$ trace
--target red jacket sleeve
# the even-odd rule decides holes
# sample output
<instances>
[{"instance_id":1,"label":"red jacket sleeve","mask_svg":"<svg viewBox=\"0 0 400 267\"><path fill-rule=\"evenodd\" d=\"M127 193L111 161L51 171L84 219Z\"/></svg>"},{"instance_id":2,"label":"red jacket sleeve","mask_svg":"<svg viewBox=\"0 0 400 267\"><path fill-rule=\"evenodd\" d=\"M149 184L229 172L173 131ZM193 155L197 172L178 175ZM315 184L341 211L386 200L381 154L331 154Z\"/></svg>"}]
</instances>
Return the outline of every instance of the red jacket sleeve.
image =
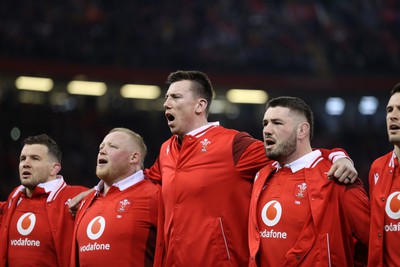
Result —
<instances>
[{"instance_id":1,"label":"red jacket sleeve","mask_svg":"<svg viewBox=\"0 0 400 267\"><path fill-rule=\"evenodd\" d=\"M146 177L159 183L163 182L162 181L161 171L160 168L159 158L158 156L155 162L150 168L146 168L144 171L144 173Z\"/></svg>"},{"instance_id":2,"label":"red jacket sleeve","mask_svg":"<svg viewBox=\"0 0 400 267\"><path fill-rule=\"evenodd\" d=\"M343 201L346 213L350 226L353 231L353 235L364 244L368 246L369 237L370 219L370 207L369 200L364 188L362 181L358 177L357 180L352 184L346 186L346 192L345 190Z\"/></svg>"},{"instance_id":3,"label":"red jacket sleeve","mask_svg":"<svg viewBox=\"0 0 400 267\"><path fill-rule=\"evenodd\" d=\"M8 203L6 202L0 202L0 226L2 221L3 216L3 212L4 206Z\"/></svg>"},{"instance_id":4,"label":"red jacket sleeve","mask_svg":"<svg viewBox=\"0 0 400 267\"><path fill-rule=\"evenodd\" d=\"M350 159L350 158L346 151L340 148L336 148L330 149L332 150L319 148L317 149L321 151L323 157L326 159L327 159L333 163L334 163L334 161L340 158L346 157Z\"/></svg>"},{"instance_id":5,"label":"red jacket sleeve","mask_svg":"<svg viewBox=\"0 0 400 267\"><path fill-rule=\"evenodd\" d=\"M348 221L354 237L356 245L355 260L358 266L366 265L368 254L369 235L370 229L370 207L369 200L365 191L361 180L358 177L354 184L347 185L343 198L344 207Z\"/></svg>"},{"instance_id":6,"label":"red jacket sleeve","mask_svg":"<svg viewBox=\"0 0 400 267\"><path fill-rule=\"evenodd\" d=\"M234 161L237 169L241 174L242 177L246 179L253 180L257 172L266 165L272 161L265 156L265 150L263 142L259 140L255 139L248 134L243 132L239 132L234 139L232 152Z\"/></svg>"},{"instance_id":7,"label":"red jacket sleeve","mask_svg":"<svg viewBox=\"0 0 400 267\"><path fill-rule=\"evenodd\" d=\"M165 256L164 232L164 225L165 221L164 214L164 208L162 196L161 191L161 187L159 187L159 190L157 196L157 229L156 246L153 267L159 267L163 266L163 260Z\"/></svg>"}]
</instances>

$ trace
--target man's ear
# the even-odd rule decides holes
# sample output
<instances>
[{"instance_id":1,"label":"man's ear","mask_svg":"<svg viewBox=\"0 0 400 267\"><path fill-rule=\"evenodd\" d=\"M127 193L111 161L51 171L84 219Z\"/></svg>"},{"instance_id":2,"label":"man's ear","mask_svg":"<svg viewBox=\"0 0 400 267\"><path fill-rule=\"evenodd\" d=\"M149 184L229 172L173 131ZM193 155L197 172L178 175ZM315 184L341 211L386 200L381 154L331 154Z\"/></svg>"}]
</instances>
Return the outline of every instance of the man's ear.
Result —
<instances>
[{"instance_id":1,"label":"man's ear","mask_svg":"<svg viewBox=\"0 0 400 267\"><path fill-rule=\"evenodd\" d=\"M208 103L205 99L201 98L203 99L199 99L198 103L197 103L195 111L199 114L205 111L208 105Z\"/></svg>"},{"instance_id":2,"label":"man's ear","mask_svg":"<svg viewBox=\"0 0 400 267\"><path fill-rule=\"evenodd\" d=\"M61 168L61 164L56 162L54 162L52 167L51 174L52 175L56 175L60 172Z\"/></svg>"},{"instance_id":3,"label":"man's ear","mask_svg":"<svg viewBox=\"0 0 400 267\"><path fill-rule=\"evenodd\" d=\"M131 154L130 161L132 165L135 165L139 163L141 159L141 153L139 152L134 152L132 153Z\"/></svg>"},{"instance_id":4,"label":"man's ear","mask_svg":"<svg viewBox=\"0 0 400 267\"><path fill-rule=\"evenodd\" d=\"M308 137L309 135L310 130L310 126L309 123L305 122L304 122L300 124L299 125L298 134L298 138L301 139L305 138L303 137Z\"/></svg>"}]
</instances>

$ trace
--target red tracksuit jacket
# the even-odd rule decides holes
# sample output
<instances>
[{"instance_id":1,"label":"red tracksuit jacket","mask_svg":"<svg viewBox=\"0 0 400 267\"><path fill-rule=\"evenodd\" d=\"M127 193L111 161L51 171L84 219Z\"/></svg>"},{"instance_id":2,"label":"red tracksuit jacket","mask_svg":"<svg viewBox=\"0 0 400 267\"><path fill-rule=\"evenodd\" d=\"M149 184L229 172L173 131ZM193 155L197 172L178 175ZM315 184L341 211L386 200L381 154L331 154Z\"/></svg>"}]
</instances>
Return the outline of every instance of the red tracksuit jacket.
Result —
<instances>
[{"instance_id":1,"label":"red tracksuit jacket","mask_svg":"<svg viewBox=\"0 0 400 267\"><path fill-rule=\"evenodd\" d=\"M385 209L389 192L390 191L395 172L395 166L396 156L393 151L392 151L377 159L372 163L369 174L369 187L371 206L371 219L370 236L369 251L368 266L373 267L378 267L383 266L383 245ZM398 246L398 244L394 244L394 246Z\"/></svg>"},{"instance_id":2,"label":"red tracksuit jacket","mask_svg":"<svg viewBox=\"0 0 400 267\"><path fill-rule=\"evenodd\" d=\"M370 215L368 198L360 180L351 185L347 185L339 184L335 181L326 179L326 173L332 164L330 161L319 157L310 168L304 168L295 173L298 175L303 175L306 182L308 191L307 195L309 200L312 217L312 219L307 221L305 225L301 225L302 230L293 248L287 252L285 266L354 266L354 257L355 253L354 242L355 236L361 241L365 248L368 248L369 220ZM264 167L258 174L254 184L250 206L249 227L248 225L250 256L249 266L257 266L256 260L260 245L260 233L257 221L257 206L258 200L266 181L276 170L275 164ZM320 256L316 259L311 259L307 258L307 254L312 249ZM358 219L353 221L354 216Z\"/></svg>"},{"instance_id":3,"label":"red tracksuit jacket","mask_svg":"<svg viewBox=\"0 0 400 267\"><path fill-rule=\"evenodd\" d=\"M160 186L146 179L140 179L135 182L131 177L138 178L144 174L140 171L133 176L121 181L119 185L113 185L105 196L99 196L99 191L103 186L102 181L96 188L96 189L83 199L76 215L75 225L72 242L71 267L80 266L82 263L79 258L82 253L91 253L86 256L88 260L87 266L101 265L106 266L118 265L123 266L157 266L161 265L157 260L162 257L156 255L158 250L163 248L156 241L156 237L161 195ZM94 218L94 216L102 216L104 219L104 231L96 239L90 240L78 247L79 237L83 240L87 239L88 225L83 223L86 216L91 216L86 221ZM105 250L101 248L93 251L83 250L86 252L81 252L82 247L88 247L94 244L108 244L109 248ZM79 236L79 230L85 234ZM92 214L87 213L92 209ZM98 206L94 206L97 201Z\"/></svg>"},{"instance_id":4,"label":"red tracksuit jacket","mask_svg":"<svg viewBox=\"0 0 400 267\"><path fill-rule=\"evenodd\" d=\"M182 143L178 143L176 135L172 137L162 145L158 159L146 175L153 179L162 180L162 192L165 211L165 244L167 253L164 259L165 266L246 266L248 258L247 239L247 227L248 207L254 176L259 169L268 163L262 142L253 138L247 134L214 125L208 125L195 133L186 135Z\"/></svg>"},{"instance_id":5,"label":"red tracksuit jacket","mask_svg":"<svg viewBox=\"0 0 400 267\"><path fill-rule=\"evenodd\" d=\"M74 220L69 210L69 201L81 192L88 190L87 188L80 186L70 186L66 184L62 177L59 177L57 187L53 190L52 190L47 199L47 203L46 207L48 219L56 251L58 262L58 266L69 266L70 257L71 251L70 244L72 240L72 236L74 225ZM24 188L23 186L18 186L9 196L7 202L7 206L4 207L4 211L0 233L1 246L0 244L0 266L7 266L7 263L8 235L9 228L12 217Z\"/></svg>"}]
</instances>

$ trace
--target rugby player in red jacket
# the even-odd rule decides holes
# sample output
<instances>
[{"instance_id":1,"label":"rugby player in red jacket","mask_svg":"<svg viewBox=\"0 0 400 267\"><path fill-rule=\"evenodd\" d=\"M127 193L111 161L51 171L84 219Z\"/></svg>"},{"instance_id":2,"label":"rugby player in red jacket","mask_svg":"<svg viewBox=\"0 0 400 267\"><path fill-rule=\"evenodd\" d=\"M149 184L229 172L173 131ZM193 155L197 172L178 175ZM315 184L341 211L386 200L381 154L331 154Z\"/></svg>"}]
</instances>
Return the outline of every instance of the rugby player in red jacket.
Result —
<instances>
[{"instance_id":1,"label":"rugby player in red jacket","mask_svg":"<svg viewBox=\"0 0 400 267\"><path fill-rule=\"evenodd\" d=\"M279 97L268 101L263 121L263 132L266 155L269 159L276 160L260 170L255 179L250 205L249 234L250 262L248 266L268 266L272 267L291 266L355 266L356 245L355 240L361 244L356 246L364 249L357 251L357 257L363 252L366 265L369 231L370 210L368 197L359 178L354 184L344 185L331 180L324 179L331 165L330 161L323 158L320 150L312 150L310 142L313 134L313 114L310 108L303 100L293 97Z\"/></svg>"},{"instance_id":2,"label":"rugby player in red jacket","mask_svg":"<svg viewBox=\"0 0 400 267\"><path fill-rule=\"evenodd\" d=\"M83 201L76 215L76 224L73 235L71 267L76 266L153 266L155 254L158 216L161 194L159 185L144 178L143 165L147 150L141 136L126 128L113 128L100 144L97 160L96 175L102 180L95 188Z\"/></svg>"},{"instance_id":3,"label":"rugby player in red jacket","mask_svg":"<svg viewBox=\"0 0 400 267\"><path fill-rule=\"evenodd\" d=\"M391 91L389 100L386 109L387 114L386 117L387 130L389 141L394 145L394 149L385 155L380 157L373 162L370 169L369 178L369 186L371 205L371 227L368 266L373 267L387 266L392 267L400 265L400 251L399 247L400 237L400 208L399 204L400 196L400 168L399 164L400 148L400 83L397 83Z\"/></svg>"},{"instance_id":4,"label":"rugby player in red jacket","mask_svg":"<svg viewBox=\"0 0 400 267\"><path fill-rule=\"evenodd\" d=\"M209 123L207 119L212 98L214 94L211 83L204 73L197 71L178 71L170 74L167 81L169 88L165 96L164 108L169 127L173 136L162 145L157 162L145 173L148 177L162 182L162 193L165 210L164 232L166 253L164 257L164 266L208 266L212 267L223 266L246 266L249 258L247 231L250 197L255 174L270 161L265 156L263 141L252 138L249 134L222 127L218 122ZM338 159L329 171L327 175L338 177L340 181L356 180L357 174L351 161L347 159ZM323 156L333 161L337 158L345 156L342 151L323 151Z\"/></svg>"},{"instance_id":5,"label":"rugby player in red jacket","mask_svg":"<svg viewBox=\"0 0 400 267\"><path fill-rule=\"evenodd\" d=\"M65 183L62 176L58 174L61 169L61 151L57 144L46 134L26 138L23 143L23 147L20 154L19 171L21 185L13 190L3 208L3 215L0 232L0 266L65 266L69 266L70 254L71 250L69 244L71 243L74 220L68 209L68 205L71 199L81 192L88 189L80 186L70 186Z\"/></svg>"}]
</instances>

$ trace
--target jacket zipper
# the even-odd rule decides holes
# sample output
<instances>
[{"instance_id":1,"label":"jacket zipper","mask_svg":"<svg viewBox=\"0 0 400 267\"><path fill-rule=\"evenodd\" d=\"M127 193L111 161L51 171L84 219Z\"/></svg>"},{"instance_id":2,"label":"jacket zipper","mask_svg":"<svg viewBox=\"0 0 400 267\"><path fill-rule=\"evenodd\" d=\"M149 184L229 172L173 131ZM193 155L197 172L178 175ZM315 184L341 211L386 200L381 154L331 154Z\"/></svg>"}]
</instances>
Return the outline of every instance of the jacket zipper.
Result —
<instances>
[{"instance_id":1,"label":"jacket zipper","mask_svg":"<svg viewBox=\"0 0 400 267\"><path fill-rule=\"evenodd\" d=\"M230 256L230 254L226 238L223 225L222 223L222 219L223 218L219 217L220 226L224 241L227 254L229 260L231 259Z\"/></svg>"},{"instance_id":2,"label":"jacket zipper","mask_svg":"<svg viewBox=\"0 0 400 267\"><path fill-rule=\"evenodd\" d=\"M326 235L327 246L328 258L328 266L331 267L331 265L332 267L331 262L330 247L329 236L328 232Z\"/></svg>"}]
</instances>

